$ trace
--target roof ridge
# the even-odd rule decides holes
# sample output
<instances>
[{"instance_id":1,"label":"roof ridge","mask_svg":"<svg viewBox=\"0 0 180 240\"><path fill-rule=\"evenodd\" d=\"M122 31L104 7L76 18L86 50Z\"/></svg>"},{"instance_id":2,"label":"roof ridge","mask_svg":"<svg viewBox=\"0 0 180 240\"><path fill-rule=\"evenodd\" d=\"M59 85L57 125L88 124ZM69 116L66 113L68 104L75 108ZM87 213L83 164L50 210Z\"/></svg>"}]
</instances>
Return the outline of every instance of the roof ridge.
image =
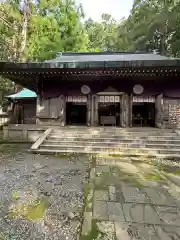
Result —
<instances>
[{"instance_id":1,"label":"roof ridge","mask_svg":"<svg viewBox=\"0 0 180 240\"><path fill-rule=\"evenodd\" d=\"M122 55L135 54L157 54L153 52L141 51L131 52L115 51L106 51L104 52L61 52L57 53L57 57L66 56L71 56L86 55L116 55L120 54L118 55L124 54Z\"/></svg>"}]
</instances>

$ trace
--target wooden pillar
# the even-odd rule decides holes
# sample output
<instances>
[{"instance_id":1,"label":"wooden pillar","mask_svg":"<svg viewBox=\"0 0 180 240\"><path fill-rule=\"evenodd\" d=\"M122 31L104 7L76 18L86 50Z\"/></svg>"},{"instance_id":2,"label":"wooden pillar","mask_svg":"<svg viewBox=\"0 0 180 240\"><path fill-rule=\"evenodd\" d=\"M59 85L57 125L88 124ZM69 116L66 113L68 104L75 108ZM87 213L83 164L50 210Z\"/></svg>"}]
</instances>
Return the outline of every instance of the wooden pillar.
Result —
<instances>
[{"instance_id":1,"label":"wooden pillar","mask_svg":"<svg viewBox=\"0 0 180 240\"><path fill-rule=\"evenodd\" d=\"M94 98L92 94L91 99L91 126L95 125L94 124Z\"/></svg>"},{"instance_id":2,"label":"wooden pillar","mask_svg":"<svg viewBox=\"0 0 180 240\"><path fill-rule=\"evenodd\" d=\"M37 124L40 123L41 118L42 119L46 119L50 118L50 100L48 99L44 99L40 97L42 96L38 95L37 100L36 116L37 120L36 121Z\"/></svg>"},{"instance_id":3,"label":"wooden pillar","mask_svg":"<svg viewBox=\"0 0 180 240\"><path fill-rule=\"evenodd\" d=\"M92 119L93 126L98 126L99 124L98 108L98 96L94 94L92 97L93 98L92 103L93 101L93 111L94 109Z\"/></svg>"},{"instance_id":4,"label":"wooden pillar","mask_svg":"<svg viewBox=\"0 0 180 240\"><path fill-rule=\"evenodd\" d=\"M125 125L124 118L125 120L124 113L125 115L124 109L125 97L124 93L121 97L121 99L120 103L121 101L120 106L120 119L121 127L125 127Z\"/></svg>"},{"instance_id":5,"label":"wooden pillar","mask_svg":"<svg viewBox=\"0 0 180 240\"><path fill-rule=\"evenodd\" d=\"M133 119L132 118L133 104L133 96L132 93L129 97L129 126L132 127L132 123Z\"/></svg>"},{"instance_id":6,"label":"wooden pillar","mask_svg":"<svg viewBox=\"0 0 180 240\"><path fill-rule=\"evenodd\" d=\"M87 126L90 126L91 124L91 105L92 107L91 102L91 95L88 95L87 98Z\"/></svg>"},{"instance_id":7,"label":"wooden pillar","mask_svg":"<svg viewBox=\"0 0 180 240\"><path fill-rule=\"evenodd\" d=\"M129 99L128 94L125 94L125 95L124 99L125 97L124 104L124 114L125 120L124 118L125 127L128 127L129 125Z\"/></svg>"},{"instance_id":8,"label":"wooden pillar","mask_svg":"<svg viewBox=\"0 0 180 240\"><path fill-rule=\"evenodd\" d=\"M120 123L121 127L128 127L129 125L129 98L127 94L123 94L121 97L120 104Z\"/></svg>"},{"instance_id":9,"label":"wooden pillar","mask_svg":"<svg viewBox=\"0 0 180 240\"><path fill-rule=\"evenodd\" d=\"M123 127L121 125L121 96L119 96L119 127Z\"/></svg>"},{"instance_id":10,"label":"wooden pillar","mask_svg":"<svg viewBox=\"0 0 180 240\"><path fill-rule=\"evenodd\" d=\"M60 105L59 109L60 113L59 111L60 126L65 126L66 122L66 99L64 95L61 95L59 98L59 107Z\"/></svg>"},{"instance_id":11,"label":"wooden pillar","mask_svg":"<svg viewBox=\"0 0 180 240\"><path fill-rule=\"evenodd\" d=\"M164 114L163 99L163 94L161 94L157 96L155 102L155 126L159 128L163 128L164 124L163 122L164 118Z\"/></svg>"},{"instance_id":12,"label":"wooden pillar","mask_svg":"<svg viewBox=\"0 0 180 240\"><path fill-rule=\"evenodd\" d=\"M41 96L37 95L36 109L36 124L39 124L40 123L39 119L40 107L40 103L41 105L40 101L40 97Z\"/></svg>"}]
</instances>

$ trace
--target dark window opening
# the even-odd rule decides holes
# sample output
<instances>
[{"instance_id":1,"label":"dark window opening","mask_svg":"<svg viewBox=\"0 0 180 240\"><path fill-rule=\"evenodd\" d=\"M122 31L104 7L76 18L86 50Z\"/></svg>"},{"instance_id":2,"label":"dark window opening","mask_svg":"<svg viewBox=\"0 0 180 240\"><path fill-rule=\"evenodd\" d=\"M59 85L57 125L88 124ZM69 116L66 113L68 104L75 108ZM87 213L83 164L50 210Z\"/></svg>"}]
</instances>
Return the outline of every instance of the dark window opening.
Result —
<instances>
[{"instance_id":1,"label":"dark window opening","mask_svg":"<svg viewBox=\"0 0 180 240\"><path fill-rule=\"evenodd\" d=\"M86 125L87 109L87 107L85 103L81 104L80 103L76 103L68 102L66 105L66 121L67 125Z\"/></svg>"},{"instance_id":2,"label":"dark window opening","mask_svg":"<svg viewBox=\"0 0 180 240\"><path fill-rule=\"evenodd\" d=\"M133 124L134 128L136 126L155 127L155 104L153 103L133 103L132 116Z\"/></svg>"},{"instance_id":3,"label":"dark window opening","mask_svg":"<svg viewBox=\"0 0 180 240\"><path fill-rule=\"evenodd\" d=\"M99 125L105 125L109 126L113 125L120 126L120 103L99 103L98 109L99 119ZM105 117L110 117L109 119Z\"/></svg>"}]
</instances>

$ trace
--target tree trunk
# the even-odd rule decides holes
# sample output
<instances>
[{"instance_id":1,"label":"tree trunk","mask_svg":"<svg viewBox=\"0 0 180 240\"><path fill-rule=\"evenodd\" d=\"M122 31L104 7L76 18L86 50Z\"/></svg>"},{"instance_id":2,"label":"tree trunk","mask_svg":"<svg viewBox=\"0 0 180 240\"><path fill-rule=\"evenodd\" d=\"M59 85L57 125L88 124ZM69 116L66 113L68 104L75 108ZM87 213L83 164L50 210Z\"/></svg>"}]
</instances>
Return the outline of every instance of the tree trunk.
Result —
<instances>
[{"instance_id":1,"label":"tree trunk","mask_svg":"<svg viewBox=\"0 0 180 240\"><path fill-rule=\"evenodd\" d=\"M29 5L30 4L29 0L24 0L23 18L22 36L22 40L20 54L21 59L24 63L26 60L26 59L24 55L24 53L27 43L27 39L28 27L29 15L30 11L29 13L30 10Z\"/></svg>"}]
</instances>

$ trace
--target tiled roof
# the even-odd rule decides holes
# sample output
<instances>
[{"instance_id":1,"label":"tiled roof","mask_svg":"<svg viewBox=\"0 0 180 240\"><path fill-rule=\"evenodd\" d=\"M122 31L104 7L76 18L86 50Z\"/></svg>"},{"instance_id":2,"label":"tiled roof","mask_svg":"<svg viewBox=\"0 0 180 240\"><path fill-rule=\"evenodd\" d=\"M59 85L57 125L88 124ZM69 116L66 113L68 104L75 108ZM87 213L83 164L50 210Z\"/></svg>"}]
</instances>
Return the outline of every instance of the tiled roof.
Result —
<instances>
[{"instance_id":1,"label":"tiled roof","mask_svg":"<svg viewBox=\"0 0 180 240\"><path fill-rule=\"evenodd\" d=\"M171 58L153 53L131 53L111 52L105 52L103 53L66 53L58 54L60 55L56 58L51 60L44 61L47 62L96 62L101 61L99 62L112 61L146 61L151 60L149 61L155 60L153 61L162 60L170 60Z\"/></svg>"}]
</instances>

